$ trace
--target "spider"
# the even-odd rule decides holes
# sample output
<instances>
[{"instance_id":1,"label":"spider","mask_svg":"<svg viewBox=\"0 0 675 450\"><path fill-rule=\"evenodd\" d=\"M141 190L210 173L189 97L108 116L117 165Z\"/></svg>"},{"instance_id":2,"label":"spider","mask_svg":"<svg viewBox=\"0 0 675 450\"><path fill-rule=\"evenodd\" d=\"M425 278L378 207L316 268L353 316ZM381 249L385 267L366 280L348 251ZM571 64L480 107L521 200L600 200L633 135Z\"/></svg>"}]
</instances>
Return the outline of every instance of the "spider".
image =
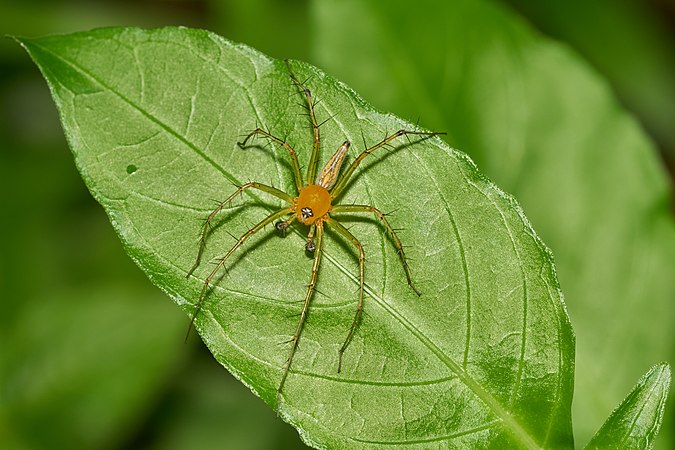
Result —
<instances>
[{"instance_id":1,"label":"spider","mask_svg":"<svg viewBox=\"0 0 675 450\"><path fill-rule=\"evenodd\" d=\"M282 393L298 344L315 288L323 250L324 227L329 226L357 248L359 256L359 293L355 315L345 340L339 351L337 372L341 372L343 355L349 344L359 323L363 309L365 255L363 247L359 240L332 215L343 213L363 213L374 214L390 234L403 266L408 285L420 297L420 291L414 286L402 244L385 214L373 206L364 204L335 204L352 176L363 160L377 149L384 147L399 137L415 135L429 137L446 133L440 132L426 132L401 129L361 152L340 178L340 170L351 144L347 141L343 142L334 154L317 175L318 163L321 142L320 127L315 114L315 102L309 89L295 75L288 60L286 62L291 82L305 98L309 117L313 131L312 151L306 176L303 180L296 150L285 141L258 127L247 135L238 145L242 149L246 148L248 141L257 136L261 136L285 149L290 157L294 180L298 195L294 196L269 185L252 181L237 187L239 188L208 215L201 231L196 261L188 273L188 278L199 265L212 221L217 214L237 196L250 189L256 189L285 201L288 205L269 215L242 235L224 256L218 259L215 267L205 279L188 330L192 328L213 280L229 258L247 239L268 225L275 222L275 229L283 234L295 220L309 227L305 249L313 258L311 274L298 324L290 342L291 346L277 390L277 412L279 408Z\"/></svg>"}]
</instances>

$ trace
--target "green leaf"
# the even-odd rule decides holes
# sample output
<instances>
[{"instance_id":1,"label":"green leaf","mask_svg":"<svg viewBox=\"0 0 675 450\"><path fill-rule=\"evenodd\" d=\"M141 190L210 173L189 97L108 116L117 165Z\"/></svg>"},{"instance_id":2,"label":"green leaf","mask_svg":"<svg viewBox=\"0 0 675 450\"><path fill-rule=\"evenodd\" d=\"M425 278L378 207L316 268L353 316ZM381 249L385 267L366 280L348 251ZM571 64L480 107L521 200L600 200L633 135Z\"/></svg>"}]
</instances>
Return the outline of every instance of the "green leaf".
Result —
<instances>
[{"instance_id":1,"label":"green leaf","mask_svg":"<svg viewBox=\"0 0 675 450\"><path fill-rule=\"evenodd\" d=\"M662 363L651 368L649 372L641 378L631 392L611 415L592 439L586 448L591 449L620 448L652 449L662 421L671 379L670 366L666 363Z\"/></svg>"},{"instance_id":2,"label":"green leaf","mask_svg":"<svg viewBox=\"0 0 675 450\"><path fill-rule=\"evenodd\" d=\"M408 287L396 250L375 220L343 217L364 246L367 259L364 317L345 355L342 373L337 373L337 355L352 321L357 300L358 266L353 247L329 232L317 288L279 408L280 415L299 429L305 442L327 448L427 447L437 445L548 448L572 446L570 407L573 381L574 341L550 254L530 226L516 202L481 175L467 157L435 138L397 146L394 151L374 154L355 175L340 203L369 202L384 211L397 211L389 218L403 240L421 298ZM203 263L190 280L184 276L194 261L201 223L214 206L234 191L234 186L252 178L294 193L288 153L272 147L237 148L236 141L258 124L294 144L301 162L307 165L312 139L308 121L283 63L204 31L176 28L152 30L118 28L20 41L47 78L78 167L94 197L103 205L128 252L148 276L190 314L211 266L205 262L227 252L234 239L281 205L277 199L250 194L225 211L208 242ZM197 319L195 326L217 360L272 407L276 407L276 393L309 278L311 262L304 254L305 229L298 226L283 240L271 230L255 235L216 284ZM376 112L343 84L311 66L294 61L293 68L318 97L317 116L322 125L323 161L347 138L353 143L350 159L363 148L362 139L373 144L387 132L414 126L393 116Z\"/></svg>"},{"instance_id":3,"label":"green leaf","mask_svg":"<svg viewBox=\"0 0 675 450\"><path fill-rule=\"evenodd\" d=\"M675 230L669 181L654 148L634 120L623 111L604 82L567 48L535 34L525 23L494 3L478 0L418 1L412 9L407 1L395 0L382 7L377 1L327 1L315 2L316 43L315 54L319 64L354 87L378 107L409 117L419 117L431 127L448 130L448 143L469 153L487 175L519 200L535 228L556 255L556 264L577 338L576 378L573 411L577 441L585 444L648 366L675 356L675 328L672 324L675 283Z\"/></svg>"}]
</instances>

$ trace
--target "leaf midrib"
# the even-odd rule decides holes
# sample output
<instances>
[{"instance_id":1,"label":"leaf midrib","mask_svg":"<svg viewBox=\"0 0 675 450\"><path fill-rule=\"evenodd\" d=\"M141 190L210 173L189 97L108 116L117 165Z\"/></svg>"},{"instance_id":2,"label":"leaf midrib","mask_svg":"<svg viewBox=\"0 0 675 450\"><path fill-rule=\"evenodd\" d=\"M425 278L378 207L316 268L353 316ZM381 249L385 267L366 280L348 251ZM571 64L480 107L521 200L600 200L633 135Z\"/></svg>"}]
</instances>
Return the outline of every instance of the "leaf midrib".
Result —
<instances>
[{"instance_id":1,"label":"leaf midrib","mask_svg":"<svg viewBox=\"0 0 675 450\"><path fill-rule=\"evenodd\" d=\"M488 392L453 360L448 356L429 338L408 321L381 297L379 297L367 284L364 289L378 304L394 318L421 343L437 356L440 361L457 374L458 378L487 406L499 417L511 435L527 448L536 449L540 448L529 434L511 414L502 407L501 403ZM194 144L154 116L81 66L52 51L48 48L33 41L26 40L21 43L28 42L62 61L81 74L96 82L102 87L112 93L188 147L231 181L236 182L233 176L226 171ZM331 255L326 252L325 257L354 282L359 283L353 275ZM260 200L258 196L250 193L251 197Z\"/></svg>"}]
</instances>

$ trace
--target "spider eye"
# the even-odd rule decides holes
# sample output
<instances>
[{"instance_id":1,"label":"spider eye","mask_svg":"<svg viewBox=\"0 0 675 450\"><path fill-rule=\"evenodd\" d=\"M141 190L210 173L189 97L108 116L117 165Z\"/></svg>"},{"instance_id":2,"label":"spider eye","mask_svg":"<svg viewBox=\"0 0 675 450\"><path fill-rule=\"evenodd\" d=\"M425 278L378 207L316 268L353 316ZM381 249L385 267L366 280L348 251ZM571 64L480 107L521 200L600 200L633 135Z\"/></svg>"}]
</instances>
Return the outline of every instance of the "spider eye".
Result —
<instances>
[{"instance_id":1,"label":"spider eye","mask_svg":"<svg viewBox=\"0 0 675 450\"><path fill-rule=\"evenodd\" d=\"M313 212L311 208L307 207L305 207L301 209L301 213L304 220L306 220L313 216Z\"/></svg>"}]
</instances>

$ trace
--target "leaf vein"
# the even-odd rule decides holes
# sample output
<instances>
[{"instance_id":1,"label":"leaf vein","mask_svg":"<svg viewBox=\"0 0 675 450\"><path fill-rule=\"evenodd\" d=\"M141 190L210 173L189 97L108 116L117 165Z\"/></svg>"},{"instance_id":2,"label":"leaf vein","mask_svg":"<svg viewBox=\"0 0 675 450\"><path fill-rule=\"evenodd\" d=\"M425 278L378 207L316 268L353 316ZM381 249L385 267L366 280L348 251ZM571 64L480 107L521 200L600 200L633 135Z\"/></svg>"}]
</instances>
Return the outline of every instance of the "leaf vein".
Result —
<instances>
[{"instance_id":1,"label":"leaf vein","mask_svg":"<svg viewBox=\"0 0 675 450\"><path fill-rule=\"evenodd\" d=\"M500 423L500 420L493 420L482 425L466 430L459 432L441 436L436 436L428 438L393 441L379 441L354 438L355 441L368 444L385 445L390 445L394 446L407 445L421 444L444 441L450 440L476 433L486 430Z\"/></svg>"}]
</instances>

